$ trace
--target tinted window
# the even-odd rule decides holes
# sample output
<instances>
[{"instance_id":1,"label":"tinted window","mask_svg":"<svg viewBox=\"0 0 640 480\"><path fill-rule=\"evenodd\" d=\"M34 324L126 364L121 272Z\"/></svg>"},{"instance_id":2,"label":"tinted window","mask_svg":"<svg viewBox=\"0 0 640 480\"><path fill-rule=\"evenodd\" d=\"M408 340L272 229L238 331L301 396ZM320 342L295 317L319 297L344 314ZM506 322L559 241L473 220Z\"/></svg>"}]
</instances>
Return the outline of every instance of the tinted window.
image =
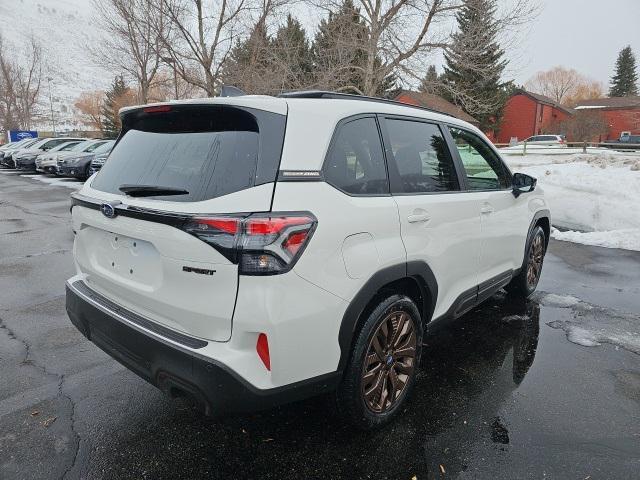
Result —
<instances>
[{"instance_id":1,"label":"tinted window","mask_svg":"<svg viewBox=\"0 0 640 480\"><path fill-rule=\"evenodd\" d=\"M337 188L350 194L359 195L388 193L388 184L382 148L376 121L373 117L354 120L341 125L332 143L324 168L324 173L326 181Z\"/></svg>"},{"instance_id":2,"label":"tinted window","mask_svg":"<svg viewBox=\"0 0 640 480\"><path fill-rule=\"evenodd\" d=\"M85 147L83 150L85 152L91 152L95 151L105 143L107 142L97 142Z\"/></svg>"},{"instance_id":3,"label":"tinted window","mask_svg":"<svg viewBox=\"0 0 640 480\"><path fill-rule=\"evenodd\" d=\"M431 124L413 121L391 119L387 119L386 123L396 168L400 180L399 184L393 189L394 193L417 193L459 190L455 169L449 150L438 126Z\"/></svg>"},{"instance_id":4,"label":"tinted window","mask_svg":"<svg viewBox=\"0 0 640 480\"><path fill-rule=\"evenodd\" d=\"M108 152L112 149L115 142L115 141L111 140L106 142L99 145L94 151L94 153L98 154Z\"/></svg>"},{"instance_id":5,"label":"tinted window","mask_svg":"<svg viewBox=\"0 0 640 480\"><path fill-rule=\"evenodd\" d=\"M54 147L67 142L69 141L66 139L54 139L56 140L51 140L43 144L40 148L44 149L45 150L49 150Z\"/></svg>"},{"instance_id":6,"label":"tinted window","mask_svg":"<svg viewBox=\"0 0 640 480\"><path fill-rule=\"evenodd\" d=\"M239 191L255 185L260 145L260 137L257 120L252 114L239 108L225 107L174 107L168 112L135 112L126 117L123 133L109 156L109 160L91 184L94 189L120 194L119 187L124 184L164 186L186 190L188 194L165 197L155 197L175 201L202 201ZM284 132L283 122L271 117L285 117L269 113L272 124L279 127L279 138L273 134L273 141L281 146ZM271 181L275 181L277 166L272 172Z\"/></svg>"},{"instance_id":7,"label":"tinted window","mask_svg":"<svg viewBox=\"0 0 640 480\"><path fill-rule=\"evenodd\" d=\"M59 151L68 151L70 150L78 144L79 143L70 142L59 147Z\"/></svg>"},{"instance_id":8,"label":"tinted window","mask_svg":"<svg viewBox=\"0 0 640 480\"><path fill-rule=\"evenodd\" d=\"M511 186L511 179L502 162L492 149L482 140L476 135L470 132L460 129L449 127L461 158L465 171L468 188L472 190L489 190L507 188Z\"/></svg>"}]
</instances>

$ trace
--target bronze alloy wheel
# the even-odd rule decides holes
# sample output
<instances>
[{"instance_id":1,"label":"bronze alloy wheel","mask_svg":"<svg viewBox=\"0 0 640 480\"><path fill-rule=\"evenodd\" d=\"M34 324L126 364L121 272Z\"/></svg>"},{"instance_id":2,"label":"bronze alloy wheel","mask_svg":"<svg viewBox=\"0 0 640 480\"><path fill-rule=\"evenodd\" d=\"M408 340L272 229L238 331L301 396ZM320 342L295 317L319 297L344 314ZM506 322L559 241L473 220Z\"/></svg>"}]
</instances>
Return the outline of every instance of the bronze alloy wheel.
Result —
<instances>
[{"instance_id":1,"label":"bronze alloy wheel","mask_svg":"<svg viewBox=\"0 0 640 480\"><path fill-rule=\"evenodd\" d=\"M544 254L544 246L543 237L540 235L536 235L530 248L527 270L527 282L530 287L536 287L541 272Z\"/></svg>"},{"instance_id":2,"label":"bronze alloy wheel","mask_svg":"<svg viewBox=\"0 0 640 480\"><path fill-rule=\"evenodd\" d=\"M404 311L396 311L387 315L372 336L367 351L362 372L361 391L367 408L374 413L385 413L400 401L415 368L416 350L416 336L414 320L410 314Z\"/></svg>"}]
</instances>

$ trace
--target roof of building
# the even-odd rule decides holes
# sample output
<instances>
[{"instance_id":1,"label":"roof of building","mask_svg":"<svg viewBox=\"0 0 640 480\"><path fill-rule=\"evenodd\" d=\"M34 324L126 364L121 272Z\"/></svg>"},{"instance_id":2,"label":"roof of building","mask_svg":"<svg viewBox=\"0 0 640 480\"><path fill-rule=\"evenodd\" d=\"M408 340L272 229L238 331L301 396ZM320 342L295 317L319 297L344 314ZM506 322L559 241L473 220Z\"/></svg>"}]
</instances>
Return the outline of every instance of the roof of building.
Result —
<instances>
[{"instance_id":1,"label":"roof of building","mask_svg":"<svg viewBox=\"0 0 640 480\"><path fill-rule=\"evenodd\" d=\"M402 96L408 96L419 106L431 109L453 116L459 119L470 123L477 126L479 123L477 119L465 112L459 107L437 95L421 92L403 90L394 98L397 100Z\"/></svg>"},{"instance_id":2,"label":"roof of building","mask_svg":"<svg viewBox=\"0 0 640 480\"><path fill-rule=\"evenodd\" d=\"M514 95L522 94L530 97L536 101L540 103L546 104L563 111L571 115L575 113L574 109L564 106L560 104L553 99L547 96L540 94L524 90L519 90L514 93Z\"/></svg>"},{"instance_id":3,"label":"roof of building","mask_svg":"<svg viewBox=\"0 0 640 480\"><path fill-rule=\"evenodd\" d=\"M579 102L575 109L615 108L636 108L640 107L640 96L630 96L626 97L610 97L584 100Z\"/></svg>"}]
</instances>

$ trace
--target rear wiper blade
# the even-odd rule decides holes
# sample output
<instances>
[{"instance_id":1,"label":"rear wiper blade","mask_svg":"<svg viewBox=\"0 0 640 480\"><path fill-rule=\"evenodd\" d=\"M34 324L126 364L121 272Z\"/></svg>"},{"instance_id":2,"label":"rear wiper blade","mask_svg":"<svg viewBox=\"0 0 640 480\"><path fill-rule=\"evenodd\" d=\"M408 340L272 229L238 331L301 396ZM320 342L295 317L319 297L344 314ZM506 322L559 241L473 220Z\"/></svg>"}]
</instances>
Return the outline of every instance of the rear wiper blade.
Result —
<instances>
[{"instance_id":1,"label":"rear wiper blade","mask_svg":"<svg viewBox=\"0 0 640 480\"><path fill-rule=\"evenodd\" d=\"M180 188L166 186L148 185L124 184L119 187L119 190L127 195L134 197L160 196L179 195L186 195L190 193L188 191Z\"/></svg>"}]
</instances>

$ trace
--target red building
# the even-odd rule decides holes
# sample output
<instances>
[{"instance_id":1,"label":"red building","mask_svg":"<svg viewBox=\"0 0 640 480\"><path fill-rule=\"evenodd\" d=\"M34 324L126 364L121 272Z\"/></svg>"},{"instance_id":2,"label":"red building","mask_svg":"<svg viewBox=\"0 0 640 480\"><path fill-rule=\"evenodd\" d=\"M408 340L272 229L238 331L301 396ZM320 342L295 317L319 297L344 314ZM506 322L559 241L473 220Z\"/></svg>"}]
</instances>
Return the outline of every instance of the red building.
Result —
<instances>
[{"instance_id":1,"label":"red building","mask_svg":"<svg viewBox=\"0 0 640 480\"><path fill-rule=\"evenodd\" d=\"M552 99L543 95L525 91L518 91L509 98L505 106L502 122L499 132L495 135L490 132L486 134L491 138L495 138L496 143L508 143L513 139L521 141L531 136L546 133L560 133L551 130L560 122L574 114L572 110L557 103Z\"/></svg>"},{"instance_id":2,"label":"red building","mask_svg":"<svg viewBox=\"0 0 640 480\"><path fill-rule=\"evenodd\" d=\"M426 93L402 90L395 98L395 100L404 103L423 107L427 108L450 115L470 123L477 127L479 124L478 120L465 112L459 107L437 95Z\"/></svg>"},{"instance_id":3,"label":"red building","mask_svg":"<svg viewBox=\"0 0 640 480\"><path fill-rule=\"evenodd\" d=\"M602 116L608 125L609 129L606 137L601 140L614 140L619 138L622 132L629 132L633 135L640 135L640 96L631 96L629 97L616 97L586 100L582 101L576 106L576 110L585 111Z\"/></svg>"}]
</instances>

